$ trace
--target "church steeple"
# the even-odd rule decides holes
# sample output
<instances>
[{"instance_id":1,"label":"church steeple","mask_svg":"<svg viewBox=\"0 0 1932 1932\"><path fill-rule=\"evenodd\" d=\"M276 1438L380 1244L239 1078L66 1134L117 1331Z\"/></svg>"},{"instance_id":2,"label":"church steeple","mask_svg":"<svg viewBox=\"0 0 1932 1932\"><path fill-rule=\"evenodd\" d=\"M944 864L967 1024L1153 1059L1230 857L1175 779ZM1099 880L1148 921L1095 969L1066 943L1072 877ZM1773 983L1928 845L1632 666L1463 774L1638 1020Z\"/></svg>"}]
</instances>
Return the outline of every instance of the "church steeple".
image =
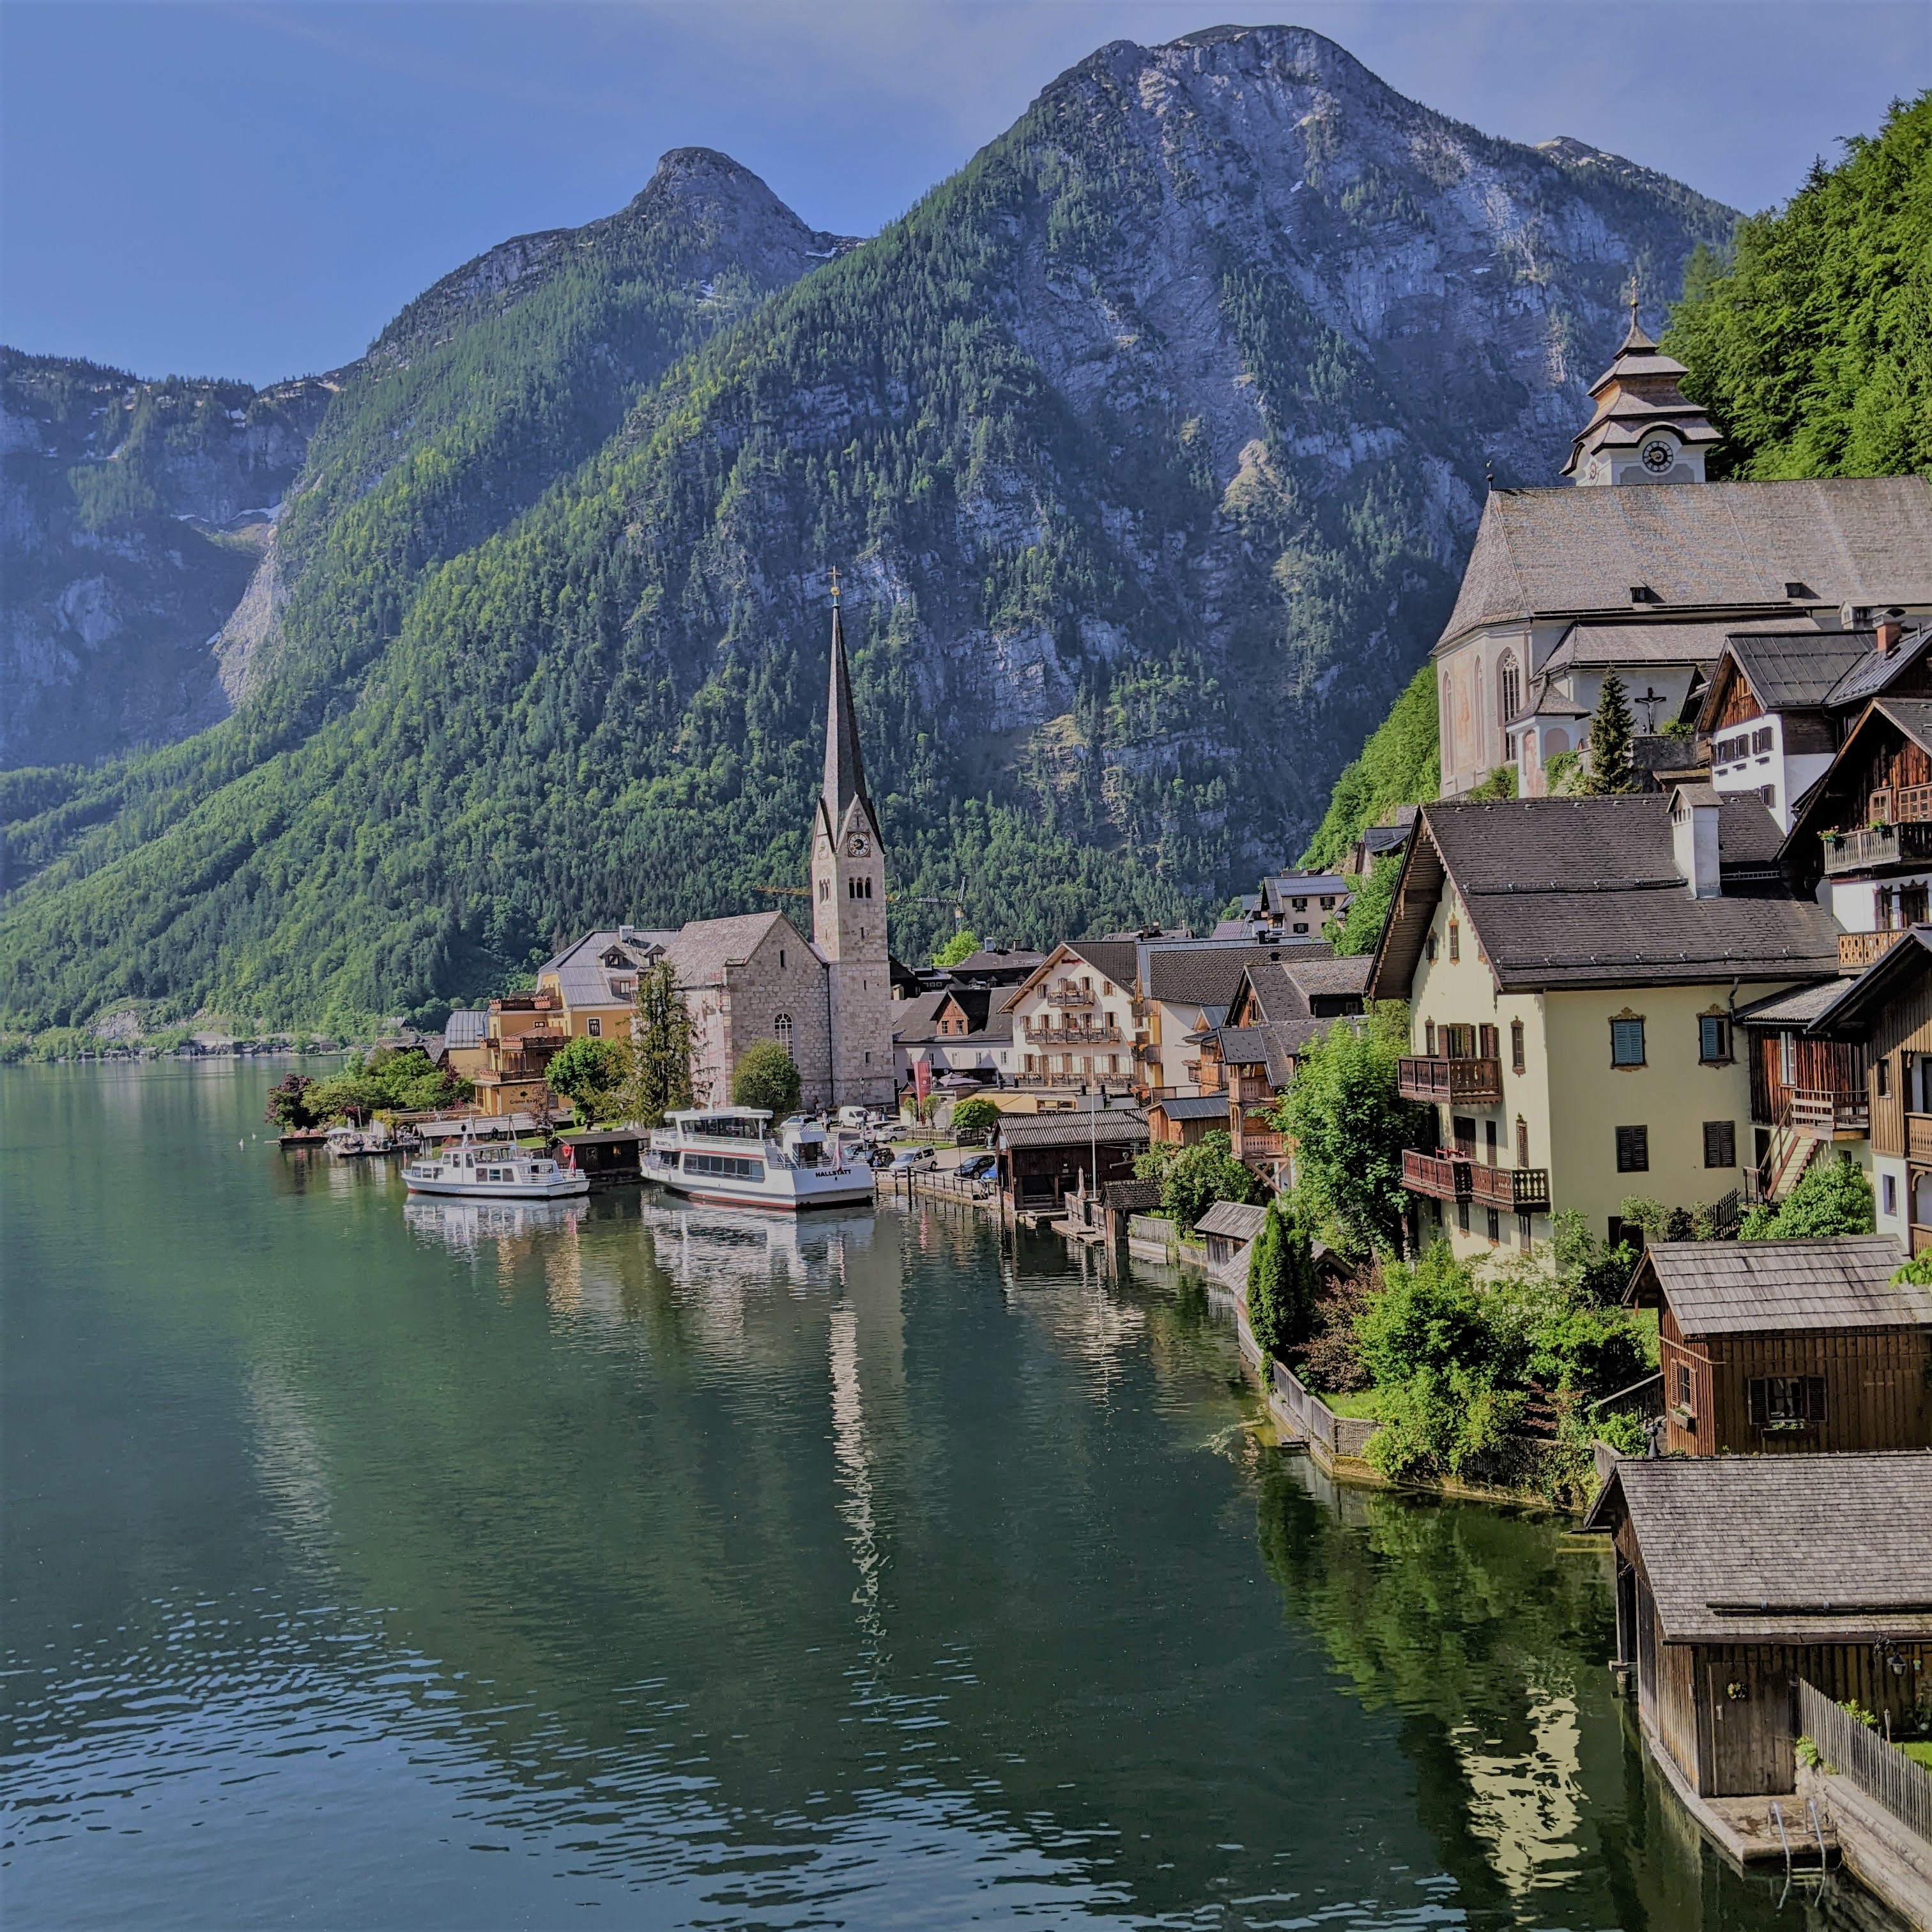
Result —
<instances>
[{"instance_id":1,"label":"church steeple","mask_svg":"<svg viewBox=\"0 0 1932 1932\"><path fill-rule=\"evenodd\" d=\"M895 1096L895 1066L890 1013L890 963L887 950L887 899L878 825L866 790L844 645L836 569L831 580L832 604L829 690L824 781L812 842L813 945L827 974L833 1103L890 1107Z\"/></svg>"},{"instance_id":2,"label":"church steeple","mask_svg":"<svg viewBox=\"0 0 1932 1932\"><path fill-rule=\"evenodd\" d=\"M1597 406L1590 422L1576 437L1563 473L1581 485L1652 482L1702 482L1707 454L1721 440L1701 408L1682 395L1678 381L1688 372L1641 328L1634 278L1629 292L1630 324L1609 368L1588 391Z\"/></svg>"},{"instance_id":3,"label":"church steeple","mask_svg":"<svg viewBox=\"0 0 1932 1932\"><path fill-rule=\"evenodd\" d=\"M837 569L831 572L832 612L830 682L822 798L830 832L836 837L854 799L862 802L868 819L874 816L865 783L858 731L842 631Z\"/></svg>"}]
</instances>

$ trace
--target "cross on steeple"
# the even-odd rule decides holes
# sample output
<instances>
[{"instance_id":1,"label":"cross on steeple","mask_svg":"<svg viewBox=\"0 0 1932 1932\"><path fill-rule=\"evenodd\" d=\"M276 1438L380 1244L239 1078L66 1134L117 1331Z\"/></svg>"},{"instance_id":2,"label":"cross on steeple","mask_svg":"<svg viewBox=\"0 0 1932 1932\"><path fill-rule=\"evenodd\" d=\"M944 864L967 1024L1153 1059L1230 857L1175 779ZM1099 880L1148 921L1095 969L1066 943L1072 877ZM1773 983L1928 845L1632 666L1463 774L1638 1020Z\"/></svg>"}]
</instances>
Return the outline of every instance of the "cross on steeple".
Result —
<instances>
[{"instance_id":1,"label":"cross on steeple","mask_svg":"<svg viewBox=\"0 0 1932 1932\"><path fill-rule=\"evenodd\" d=\"M840 589L838 567L835 564L830 569L830 588L831 600L835 607L838 604L840 598Z\"/></svg>"}]
</instances>

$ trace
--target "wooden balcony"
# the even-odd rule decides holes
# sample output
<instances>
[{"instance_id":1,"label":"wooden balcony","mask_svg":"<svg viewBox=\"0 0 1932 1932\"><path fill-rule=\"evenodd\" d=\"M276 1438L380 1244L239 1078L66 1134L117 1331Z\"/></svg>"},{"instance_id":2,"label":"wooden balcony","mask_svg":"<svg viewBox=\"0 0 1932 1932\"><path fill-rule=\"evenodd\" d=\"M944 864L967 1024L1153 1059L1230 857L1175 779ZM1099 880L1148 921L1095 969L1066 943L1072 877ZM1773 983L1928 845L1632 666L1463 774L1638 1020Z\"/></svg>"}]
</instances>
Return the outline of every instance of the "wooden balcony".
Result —
<instances>
[{"instance_id":1,"label":"wooden balcony","mask_svg":"<svg viewBox=\"0 0 1932 1932\"><path fill-rule=\"evenodd\" d=\"M1095 994L1073 982L1060 982L1048 988L1043 996L1046 1004L1062 1007L1089 1006L1094 1003Z\"/></svg>"},{"instance_id":2,"label":"wooden balcony","mask_svg":"<svg viewBox=\"0 0 1932 1932\"><path fill-rule=\"evenodd\" d=\"M1246 1104L1264 1104L1272 1101L1276 1096L1276 1090L1268 1080L1245 1076L1230 1084L1231 1096Z\"/></svg>"},{"instance_id":3,"label":"wooden balcony","mask_svg":"<svg viewBox=\"0 0 1932 1932\"><path fill-rule=\"evenodd\" d=\"M1823 841L1824 870L1828 878L1895 866L1932 864L1932 823L1921 821L1889 824L1825 835Z\"/></svg>"},{"instance_id":4,"label":"wooden balcony","mask_svg":"<svg viewBox=\"0 0 1932 1932\"><path fill-rule=\"evenodd\" d=\"M1906 928L1888 932L1842 933L1838 935L1839 963L1841 972L1862 971L1880 958L1906 935Z\"/></svg>"},{"instance_id":5,"label":"wooden balcony","mask_svg":"<svg viewBox=\"0 0 1932 1932\"><path fill-rule=\"evenodd\" d=\"M1022 1022L1023 1036L1028 1043L1051 1048L1083 1046L1121 1043L1121 1030L1114 1024L1085 1025L1065 1024L1058 1027L1041 1022L1027 1020Z\"/></svg>"},{"instance_id":6,"label":"wooden balcony","mask_svg":"<svg viewBox=\"0 0 1932 1932\"><path fill-rule=\"evenodd\" d=\"M1908 1112L1906 1116L1907 1161L1916 1166L1932 1168L1932 1114Z\"/></svg>"},{"instance_id":7,"label":"wooden balcony","mask_svg":"<svg viewBox=\"0 0 1932 1932\"><path fill-rule=\"evenodd\" d=\"M1869 1102L1866 1093L1794 1088L1790 1094L1792 1126L1816 1139L1858 1138L1867 1136L1870 1130Z\"/></svg>"},{"instance_id":8,"label":"wooden balcony","mask_svg":"<svg viewBox=\"0 0 1932 1932\"><path fill-rule=\"evenodd\" d=\"M1286 1151L1286 1137L1276 1132L1238 1130L1232 1136L1232 1150L1235 1159L1246 1161L1280 1159Z\"/></svg>"},{"instance_id":9,"label":"wooden balcony","mask_svg":"<svg viewBox=\"0 0 1932 1932\"><path fill-rule=\"evenodd\" d=\"M1474 1204L1514 1214L1550 1211L1550 1198L1548 1170L1539 1168L1493 1168L1478 1165L1471 1167L1469 1196Z\"/></svg>"},{"instance_id":10,"label":"wooden balcony","mask_svg":"<svg viewBox=\"0 0 1932 1932\"><path fill-rule=\"evenodd\" d=\"M1403 1098L1424 1102L1481 1106L1501 1105L1502 1096L1499 1060L1496 1059L1402 1057L1399 1060L1398 1090Z\"/></svg>"},{"instance_id":11,"label":"wooden balcony","mask_svg":"<svg viewBox=\"0 0 1932 1932\"><path fill-rule=\"evenodd\" d=\"M1472 1163L1467 1159L1403 1150L1402 1186L1406 1191L1431 1198L1447 1201L1469 1198L1472 1192Z\"/></svg>"}]
</instances>

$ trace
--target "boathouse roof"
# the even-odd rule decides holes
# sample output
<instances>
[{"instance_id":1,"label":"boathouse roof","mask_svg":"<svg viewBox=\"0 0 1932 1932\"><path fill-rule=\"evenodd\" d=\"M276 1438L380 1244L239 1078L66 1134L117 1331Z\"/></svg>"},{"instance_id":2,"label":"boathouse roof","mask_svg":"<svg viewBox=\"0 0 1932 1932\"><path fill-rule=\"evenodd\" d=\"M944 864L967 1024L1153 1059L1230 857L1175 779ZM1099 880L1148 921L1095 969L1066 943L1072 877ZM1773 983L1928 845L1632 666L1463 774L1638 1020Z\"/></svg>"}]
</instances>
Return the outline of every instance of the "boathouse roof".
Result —
<instances>
[{"instance_id":1,"label":"boathouse roof","mask_svg":"<svg viewBox=\"0 0 1932 1932\"><path fill-rule=\"evenodd\" d=\"M1627 1304L1646 1306L1666 1304L1686 1339L1753 1334L1932 1326L1932 1289L1891 1280L1905 1257L1894 1238L1876 1234L1815 1240L1653 1243L1646 1247L1624 1297Z\"/></svg>"}]
</instances>

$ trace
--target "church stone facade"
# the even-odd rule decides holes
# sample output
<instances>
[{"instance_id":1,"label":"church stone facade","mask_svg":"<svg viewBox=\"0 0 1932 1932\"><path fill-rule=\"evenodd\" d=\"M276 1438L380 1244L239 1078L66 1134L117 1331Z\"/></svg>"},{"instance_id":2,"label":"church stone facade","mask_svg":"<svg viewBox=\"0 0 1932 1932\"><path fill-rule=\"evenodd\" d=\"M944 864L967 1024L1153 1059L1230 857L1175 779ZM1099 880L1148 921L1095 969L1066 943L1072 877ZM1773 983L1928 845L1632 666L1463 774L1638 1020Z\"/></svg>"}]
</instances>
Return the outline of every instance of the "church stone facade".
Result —
<instances>
[{"instance_id":1,"label":"church stone facade","mask_svg":"<svg viewBox=\"0 0 1932 1932\"><path fill-rule=\"evenodd\" d=\"M785 1046L801 1072L802 1104L808 1112L851 1105L891 1108L896 1100L884 858L877 818L866 790L841 621L835 593L823 792L814 810L809 940L782 913L769 912L688 922L661 943L692 1024L692 1094L700 1106L728 1103L734 1069L752 1046L772 1039Z\"/></svg>"}]
</instances>

